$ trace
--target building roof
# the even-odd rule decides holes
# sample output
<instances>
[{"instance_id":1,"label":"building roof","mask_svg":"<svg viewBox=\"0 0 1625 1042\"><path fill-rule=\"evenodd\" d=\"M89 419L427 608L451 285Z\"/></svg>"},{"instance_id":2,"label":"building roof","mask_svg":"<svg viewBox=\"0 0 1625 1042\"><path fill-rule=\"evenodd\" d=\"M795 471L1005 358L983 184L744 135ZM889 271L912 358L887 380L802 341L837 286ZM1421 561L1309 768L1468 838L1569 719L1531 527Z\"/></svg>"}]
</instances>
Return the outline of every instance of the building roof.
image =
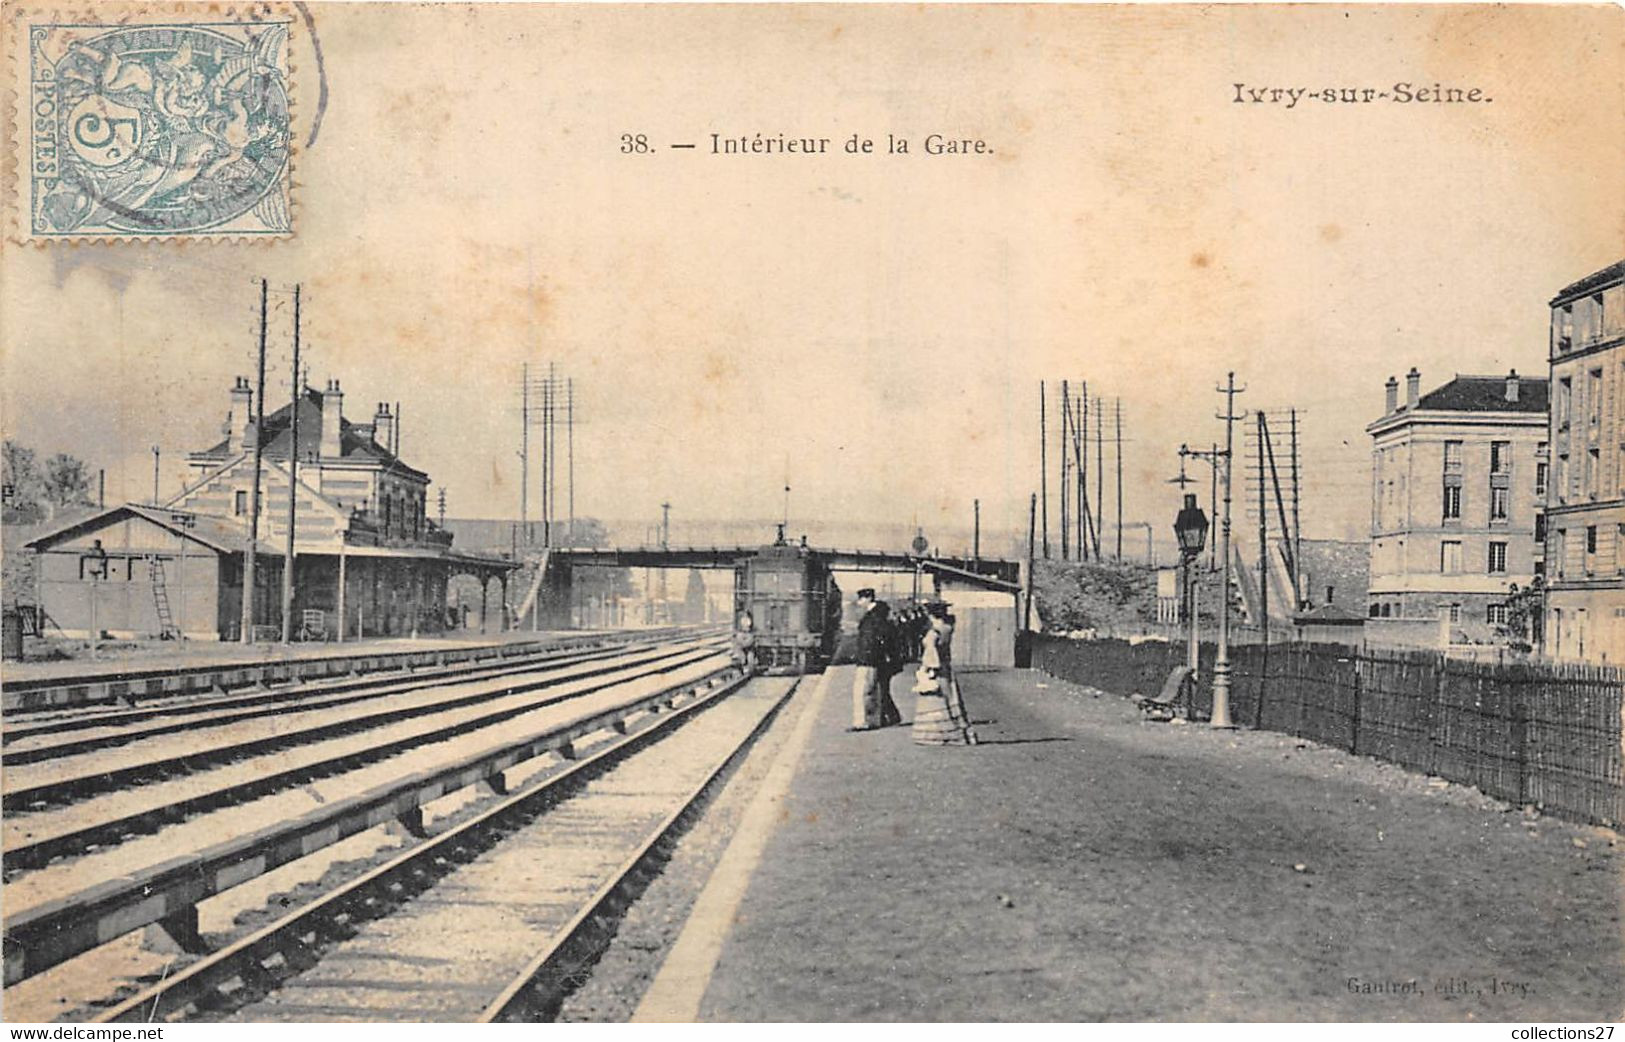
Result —
<instances>
[{"instance_id":1,"label":"building roof","mask_svg":"<svg viewBox=\"0 0 1625 1042\"><path fill-rule=\"evenodd\" d=\"M372 439L370 428L361 428L340 417L340 458L350 462L375 463L382 468L404 473L428 481L428 475L406 464ZM322 394L307 386L299 402L298 450L300 461L318 456L322 431ZM266 457L287 459L292 441L292 406L290 402L265 417L262 451ZM195 456L224 459L230 455L228 438Z\"/></svg>"},{"instance_id":2,"label":"building roof","mask_svg":"<svg viewBox=\"0 0 1625 1042\"><path fill-rule=\"evenodd\" d=\"M130 516L138 517L178 535L183 536L219 552L242 553L248 542L245 527L231 519L135 504L123 504L55 525L25 543L27 549L42 550L57 542L84 532L101 528ZM178 519L185 517L189 523L181 523Z\"/></svg>"},{"instance_id":3,"label":"building roof","mask_svg":"<svg viewBox=\"0 0 1625 1042\"><path fill-rule=\"evenodd\" d=\"M1417 409L1439 411L1544 413L1548 412L1549 382L1545 377L1519 377L1519 395L1517 401L1508 401L1506 397L1507 376L1478 376L1458 374L1453 380L1420 397Z\"/></svg>"},{"instance_id":4,"label":"building roof","mask_svg":"<svg viewBox=\"0 0 1625 1042\"><path fill-rule=\"evenodd\" d=\"M1586 276L1562 289L1550 302L1550 306L1555 306L1574 298L1625 281L1625 258Z\"/></svg>"}]
</instances>

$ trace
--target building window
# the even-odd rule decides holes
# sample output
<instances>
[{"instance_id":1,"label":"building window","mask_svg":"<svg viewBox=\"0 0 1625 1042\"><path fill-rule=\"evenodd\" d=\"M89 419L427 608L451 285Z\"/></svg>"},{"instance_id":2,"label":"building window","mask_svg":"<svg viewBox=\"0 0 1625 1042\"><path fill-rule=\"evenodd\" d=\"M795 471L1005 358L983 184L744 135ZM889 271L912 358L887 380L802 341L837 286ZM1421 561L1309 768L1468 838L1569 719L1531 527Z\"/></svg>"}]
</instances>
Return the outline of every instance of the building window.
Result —
<instances>
[{"instance_id":1,"label":"building window","mask_svg":"<svg viewBox=\"0 0 1625 1042\"><path fill-rule=\"evenodd\" d=\"M1386 618L1391 617L1391 607L1388 603L1381 604L1381 617Z\"/></svg>"},{"instance_id":2,"label":"building window","mask_svg":"<svg viewBox=\"0 0 1625 1042\"><path fill-rule=\"evenodd\" d=\"M1561 306L1555 316L1556 334L1557 344L1559 351L1568 351L1572 345L1573 339L1573 304L1566 304Z\"/></svg>"},{"instance_id":3,"label":"building window","mask_svg":"<svg viewBox=\"0 0 1625 1042\"><path fill-rule=\"evenodd\" d=\"M1442 574L1459 574L1461 570L1461 559L1462 543L1458 540L1449 540L1441 542L1441 559L1440 570Z\"/></svg>"},{"instance_id":4,"label":"building window","mask_svg":"<svg viewBox=\"0 0 1625 1042\"><path fill-rule=\"evenodd\" d=\"M1587 405L1589 424L1592 428L1600 425L1602 409L1602 369L1598 367L1589 371L1587 383Z\"/></svg>"},{"instance_id":5,"label":"building window","mask_svg":"<svg viewBox=\"0 0 1625 1042\"><path fill-rule=\"evenodd\" d=\"M1462 466L1462 441L1445 441L1444 446L1444 473L1460 473Z\"/></svg>"},{"instance_id":6,"label":"building window","mask_svg":"<svg viewBox=\"0 0 1625 1042\"><path fill-rule=\"evenodd\" d=\"M1548 556L1549 560L1555 563L1555 577L1560 580L1565 577L1566 567L1566 530L1559 528L1553 535L1550 552Z\"/></svg>"},{"instance_id":7,"label":"building window","mask_svg":"<svg viewBox=\"0 0 1625 1042\"><path fill-rule=\"evenodd\" d=\"M1493 625L1505 625L1508 620L1508 606L1504 604L1489 604L1486 609L1486 623Z\"/></svg>"},{"instance_id":8,"label":"building window","mask_svg":"<svg viewBox=\"0 0 1625 1042\"><path fill-rule=\"evenodd\" d=\"M1380 605L1376 602L1372 602L1369 606L1369 617L1375 618L1380 616Z\"/></svg>"},{"instance_id":9,"label":"building window","mask_svg":"<svg viewBox=\"0 0 1625 1042\"><path fill-rule=\"evenodd\" d=\"M1535 470L1535 488L1534 493L1537 500L1544 500L1547 493L1549 466L1548 462L1537 462Z\"/></svg>"},{"instance_id":10,"label":"building window","mask_svg":"<svg viewBox=\"0 0 1625 1042\"><path fill-rule=\"evenodd\" d=\"M1493 574L1501 574L1507 572L1507 543L1503 541L1491 541L1488 545L1488 573Z\"/></svg>"},{"instance_id":11,"label":"building window","mask_svg":"<svg viewBox=\"0 0 1625 1042\"><path fill-rule=\"evenodd\" d=\"M1564 377L1559 380L1555 416L1555 420L1558 430L1567 430L1570 425L1570 414L1572 399L1572 378Z\"/></svg>"},{"instance_id":12,"label":"building window","mask_svg":"<svg viewBox=\"0 0 1625 1042\"><path fill-rule=\"evenodd\" d=\"M1504 487L1493 487L1490 491L1490 520L1493 524L1497 522L1504 523L1508 520L1508 512L1509 490Z\"/></svg>"},{"instance_id":13,"label":"building window","mask_svg":"<svg viewBox=\"0 0 1625 1042\"><path fill-rule=\"evenodd\" d=\"M1459 521L1461 516L1461 489L1459 485L1445 485L1443 489L1443 519L1447 521Z\"/></svg>"},{"instance_id":14,"label":"building window","mask_svg":"<svg viewBox=\"0 0 1625 1042\"><path fill-rule=\"evenodd\" d=\"M1593 525L1587 527L1586 532L1586 555L1594 555L1597 551L1597 526Z\"/></svg>"},{"instance_id":15,"label":"building window","mask_svg":"<svg viewBox=\"0 0 1625 1042\"><path fill-rule=\"evenodd\" d=\"M1439 603L1438 608L1439 616L1448 618L1450 622L1460 622L1460 617L1461 605L1458 603Z\"/></svg>"},{"instance_id":16,"label":"building window","mask_svg":"<svg viewBox=\"0 0 1625 1042\"><path fill-rule=\"evenodd\" d=\"M1563 504L1567 502L1569 491L1569 458L1565 453L1558 457L1557 465L1556 486L1556 497L1559 504Z\"/></svg>"},{"instance_id":17,"label":"building window","mask_svg":"<svg viewBox=\"0 0 1625 1042\"><path fill-rule=\"evenodd\" d=\"M1585 490L1590 499L1596 499L1599 491L1600 463L1600 450L1596 448L1590 448L1587 453L1586 459Z\"/></svg>"},{"instance_id":18,"label":"building window","mask_svg":"<svg viewBox=\"0 0 1625 1042\"><path fill-rule=\"evenodd\" d=\"M1546 516L1542 513L1535 514L1534 539L1537 544L1544 544L1546 537Z\"/></svg>"},{"instance_id":19,"label":"building window","mask_svg":"<svg viewBox=\"0 0 1625 1042\"><path fill-rule=\"evenodd\" d=\"M1503 474L1510 472L1511 462L1511 441L1492 441L1490 447L1490 469L1492 474Z\"/></svg>"},{"instance_id":20,"label":"building window","mask_svg":"<svg viewBox=\"0 0 1625 1042\"><path fill-rule=\"evenodd\" d=\"M234 492L234 516L241 516L245 514L247 509L247 491L239 490Z\"/></svg>"}]
</instances>

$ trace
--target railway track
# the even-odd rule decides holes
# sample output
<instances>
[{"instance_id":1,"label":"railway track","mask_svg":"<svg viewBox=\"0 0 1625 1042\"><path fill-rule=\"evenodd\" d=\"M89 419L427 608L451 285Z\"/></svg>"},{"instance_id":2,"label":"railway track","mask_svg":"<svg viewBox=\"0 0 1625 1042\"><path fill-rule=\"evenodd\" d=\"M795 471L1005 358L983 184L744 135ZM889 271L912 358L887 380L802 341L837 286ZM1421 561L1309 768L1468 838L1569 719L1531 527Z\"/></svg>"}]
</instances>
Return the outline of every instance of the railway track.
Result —
<instances>
[{"instance_id":1,"label":"railway track","mask_svg":"<svg viewBox=\"0 0 1625 1042\"><path fill-rule=\"evenodd\" d=\"M475 1021L548 1019L606 945L619 915L660 868L672 842L776 716L796 686L792 678L729 680L555 775L527 786L322 896L102 1010L98 1021L234 1020L239 1021Z\"/></svg>"},{"instance_id":2,"label":"railway track","mask_svg":"<svg viewBox=\"0 0 1625 1042\"><path fill-rule=\"evenodd\" d=\"M585 683L595 690L553 699L555 704L460 740L409 753L405 758L344 772L324 784L326 797L307 786L248 804L234 804L133 845L86 856L7 885L5 979L8 986L146 925L157 923L184 946L196 938L197 903L380 824L398 820L413 835L423 834L423 805L481 782L499 790L506 787L507 770L543 763L536 758L549 751L574 760L576 741L601 732L627 733L630 720L657 713L692 692L708 689L735 672L727 657L700 650L681 662L658 662Z\"/></svg>"},{"instance_id":3,"label":"railway track","mask_svg":"<svg viewBox=\"0 0 1625 1042\"><path fill-rule=\"evenodd\" d=\"M183 695L143 700L137 708L86 707L81 709L7 713L0 739L7 765L17 765L124 744L134 739L186 729L189 719L232 722L294 711L317 703L337 705L459 681L469 681L542 667L557 667L598 659L699 634L640 635L614 640L602 640L589 646L549 647L520 654L448 665L414 666L329 680L300 681L274 688L259 688L247 693Z\"/></svg>"},{"instance_id":4,"label":"railway track","mask_svg":"<svg viewBox=\"0 0 1625 1042\"><path fill-rule=\"evenodd\" d=\"M474 676L461 673L426 684L388 685L385 690L358 695L353 691L330 698L313 696L308 703L284 706L276 711L237 710L142 725L93 738L34 745L6 752L7 775L0 789L0 808L7 812L34 811L81 800L101 792L119 790L241 759L475 704L501 696L548 688L566 681L605 675L627 666L679 656L687 649L718 646L714 642L663 646L642 652L622 650L610 655L534 669L483 671ZM271 717L256 737L228 739L199 749L194 743L173 742L169 754L152 755L133 748L127 756L107 755L110 749L168 735L194 736L206 730ZM414 692L432 692L428 698L409 701L396 699L375 710L359 713L348 711L359 700ZM78 758L75 763L27 771L17 769L49 760ZM436 690L473 685L456 695L434 696ZM312 714L307 723L286 725L300 713Z\"/></svg>"},{"instance_id":5,"label":"railway track","mask_svg":"<svg viewBox=\"0 0 1625 1042\"><path fill-rule=\"evenodd\" d=\"M213 810L242 803L379 762L413 749L481 731L548 707L591 696L636 678L681 670L714 655L713 641L700 641L652 648L543 671L501 676L477 682L467 690L426 692L416 704L395 705L359 716L323 708L319 720L302 726L279 717L264 722L268 733L208 743L170 741L171 748L151 756L132 745L122 766L93 755L7 772L4 872L7 883L55 861L110 847ZM63 813L62 804L75 804L74 813Z\"/></svg>"}]
</instances>

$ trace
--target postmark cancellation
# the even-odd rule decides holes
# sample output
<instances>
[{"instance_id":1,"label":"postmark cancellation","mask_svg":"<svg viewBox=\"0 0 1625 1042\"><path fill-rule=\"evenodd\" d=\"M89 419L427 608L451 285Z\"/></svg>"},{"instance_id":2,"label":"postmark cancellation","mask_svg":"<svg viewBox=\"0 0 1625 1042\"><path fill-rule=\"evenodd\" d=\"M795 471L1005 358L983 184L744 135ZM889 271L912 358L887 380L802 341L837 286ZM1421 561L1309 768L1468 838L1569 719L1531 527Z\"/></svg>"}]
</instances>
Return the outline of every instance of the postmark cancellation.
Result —
<instances>
[{"instance_id":1,"label":"postmark cancellation","mask_svg":"<svg viewBox=\"0 0 1625 1042\"><path fill-rule=\"evenodd\" d=\"M292 235L293 85L290 67L291 20L270 8L239 12L184 7L162 12L117 13L117 8L93 9L89 17L13 11L7 41L15 76L14 199L17 232L27 240L283 237Z\"/></svg>"}]
</instances>

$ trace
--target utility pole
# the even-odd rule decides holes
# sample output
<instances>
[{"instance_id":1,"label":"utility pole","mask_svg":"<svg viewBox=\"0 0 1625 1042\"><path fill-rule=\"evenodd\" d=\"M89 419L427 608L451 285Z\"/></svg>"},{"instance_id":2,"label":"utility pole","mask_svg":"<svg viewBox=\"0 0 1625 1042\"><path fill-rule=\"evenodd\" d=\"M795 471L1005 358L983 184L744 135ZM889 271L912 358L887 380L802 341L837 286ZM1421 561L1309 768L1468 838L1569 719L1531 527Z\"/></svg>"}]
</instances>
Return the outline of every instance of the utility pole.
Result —
<instances>
[{"instance_id":1,"label":"utility pole","mask_svg":"<svg viewBox=\"0 0 1625 1042\"><path fill-rule=\"evenodd\" d=\"M1300 520L1300 472L1297 409L1293 407L1290 412L1291 483L1292 489L1292 532L1294 571L1294 611L1304 606L1306 594L1302 577L1301 535Z\"/></svg>"},{"instance_id":2,"label":"utility pole","mask_svg":"<svg viewBox=\"0 0 1625 1042\"><path fill-rule=\"evenodd\" d=\"M567 397L567 419L568 461L567 477L568 483L568 513L569 519L568 536L571 544L574 545L574 523L575 519L574 496L573 411L573 376L566 381Z\"/></svg>"},{"instance_id":3,"label":"utility pole","mask_svg":"<svg viewBox=\"0 0 1625 1042\"><path fill-rule=\"evenodd\" d=\"M1068 436L1071 423L1071 411L1068 380L1061 381L1061 401L1062 423L1060 432L1061 444L1060 501L1060 514L1061 558L1064 562L1069 559L1070 537L1069 504L1070 493L1068 484L1069 454Z\"/></svg>"},{"instance_id":4,"label":"utility pole","mask_svg":"<svg viewBox=\"0 0 1625 1042\"><path fill-rule=\"evenodd\" d=\"M159 481L161 449L159 445L154 444L151 448L153 455L153 479L151 504L156 507L159 502Z\"/></svg>"},{"instance_id":5,"label":"utility pole","mask_svg":"<svg viewBox=\"0 0 1625 1042\"><path fill-rule=\"evenodd\" d=\"M1270 637L1270 621L1268 611L1268 568L1269 558L1267 546L1267 513L1265 479L1267 428L1265 413L1260 409L1257 413L1257 443L1259 552L1260 623L1265 649L1264 653L1266 664Z\"/></svg>"},{"instance_id":6,"label":"utility pole","mask_svg":"<svg viewBox=\"0 0 1625 1042\"><path fill-rule=\"evenodd\" d=\"M1028 552L1027 557L1027 586L1023 603L1022 634L1028 634L1031 628L1032 598L1034 586L1034 565L1036 538L1036 521L1038 506L1038 497L1033 493L1030 499ZM1023 636L1024 641L1031 639Z\"/></svg>"},{"instance_id":7,"label":"utility pole","mask_svg":"<svg viewBox=\"0 0 1625 1042\"><path fill-rule=\"evenodd\" d=\"M1092 526L1092 512L1088 494L1089 458L1088 434L1089 430L1088 382L1082 381L1082 393L1076 405L1078 412L1074 425L1074 452L1077 456L1078 493L1077 526L1076 538L1080 560L1089 561L1089 530Z\"/></svg>"},{"instance_id":8,"label":"utility pole","mask_svg":"<svg viewBox=\"0 0 1625 1042\"><path fill-rule=\"evenodd\" d=\"M529 404L530 382L527 362L522 367L522 400L521 404L522 430L520 457L522 466L521 483L520 526L524 529L527 545L530 541L530 528L528 520L528 478L529 474L528 453L528 441L530 422L530 411Z\"/></svg>"},{"instance_id":9,"label":"utility pole","mask_svg":"<svg viewBox=\"0 0 1625 1042\"><path fill-rule=\"evenodd\" d=\"M973 525L973 550L972 554L973 560L979 562L980 558L980 499L973 499L974 520Z\"/></svg>"},{"instance_id":10,"label":"utility pole","mask_svg":"<svg viewBox=\"0 0 1625 1042\"><path fill-rule=\"evenodd\" d=\"M1040 485L1042 501L1042 557L1048 561L1050 555L1048 519L1047 454L1047 397L1045 381L1040 380Z\"/></svg>"},{"instance_id":11,"label":"utility pole","mask_svg":"<svg viewBox=\"0 0 1625 1042\"><path fill-rule=\"evenodd\" d=\"M1116 487L1116 539L1115 556L1117 561L1121 562L1123 558L1122 533L1123 524L1122 513L1122 435L1121 396L1115 398L1115 426L1116 430L1115 447Z\"/></svg>"},{"instance_id":12,"label":"utility pole","mask_svg":"<svg viewBox=\"0 0 1625 1042\"><path fill-rule=\"evenodd\" d=\"M253 460L250 499L249 537L244 560L240 632L240 641L245 644L253 643L255 616L254 604L260 500L260 485L263 456L263 433L268 295L268 280L262 278L260 310L260 326L258 346L257 381L253 406L255 411Z\"/></svg>"},{"instance_id":13,"label":"utility pole","mask_svg":"<svg viewBox=\"0 0 1625 1042\"><path fill-rule=\"evenodd\" d=\"M401 418L401 403L396 400L394 422L392 426L392 440L391 453L398 458L400 454L401 434L402 427Z\"/></svg>"},{"instance_id":14,"label":"utility pole","mask_svg":"<svg viewBox=\"0 0 1625 1042\"><path fill-rule=\"evenodd\" d=\"M1225 412L1218 417L1226 422L1226 445L1224 457L1224 508L1221 533L1222 576L1220 588L1220 628L1213 682L1213 705L1211 726L1215 728L1232 728L1229 711L1230 675L1229 648L1229 600L1231 560L1230 552L1233 440L1233 423L1238 418L1233 410L1234 396L1246 389L1236 387L1233 370L1227 374L1227 385L1219 390L1226 395Z\"/></svg>"},{"instance_id":15,"label":"utility pole","mask_svg":"<svg viewBox=\"0 0 1625 1042\"><path fill-rule=\"evenodd\" d=\"M1216 442L1210 444L1210 514L1214 517L1218 517L1218 499L1217 495L1218 481L1218 451ZM1217 570L1217 540L1209 540L1209 557L1210 561L1209 572Z\"/></svg>"},{"instance_id":16,"label":"utility pole","mask_svg":"<svg viewBox=\"0 0 1625 1042\"><path fill-rule=\"evenodd\" d=\"M557 443L556 430L556 400L554 364L550 361L545 395L546 409L547 447L545 455L547 502L546 523L544 528L545 546L553 546L553 523L557 513L556 478L555 464Z\"/></svg>"},{"instance_id":17,"label":"utility pole","mask_svg":"<svg viewBox=\"0 0 1625 1042\"><path fill-rule=\"evenodd\" d=\"M1103 427L1104 399L1096 397L1096 500L1095 511L1092 517L1091 526L1094 554L1097 561L1101 558L1099 523L1105 512L1103 485L1104 474Z\"/></svg>"},{"instance_id":18,"label":"utility pole","mask_svg":"<svg viewBox=\"0 0 1625 1042\"><path fill-rule=\"evenodd\" d=\"M295 285L292 361L292 391L291 395L286 548L282 584L282 617L281 640L283 644L291 643L293 628L292 616L294 593L295 544L299 435L299 410L301 394L300 351L300 286ZM394 436L398 437L399 419L398 402Z\"/></svg>"}]
</instances>

